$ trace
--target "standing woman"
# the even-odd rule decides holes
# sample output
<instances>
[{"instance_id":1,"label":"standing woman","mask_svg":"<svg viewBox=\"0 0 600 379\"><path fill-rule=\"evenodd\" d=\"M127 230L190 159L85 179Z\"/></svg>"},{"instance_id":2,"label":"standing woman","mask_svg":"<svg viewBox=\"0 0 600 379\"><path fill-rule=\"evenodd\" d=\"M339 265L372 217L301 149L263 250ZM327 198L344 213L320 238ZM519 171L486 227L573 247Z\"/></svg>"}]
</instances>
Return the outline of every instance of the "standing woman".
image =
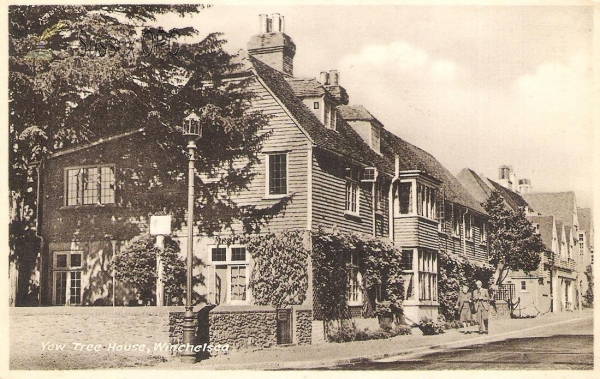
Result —
<instances>
[{"instance_id":1,"label":"standing woman","mask_svg":"<svg viewBox=\"0 0 600 379\"><path fill-rule=\"evenodd\" d=\"M471 333L467 329L472 318L471 315L471 309L470 304L472 300L472 295L469 291L468 286L464 285L466 286L462 286L462 292L459 293L457 303L455 307L458 310L460 323L461 321L464 329L464 333Z\"/></svg>"}]
</instances>

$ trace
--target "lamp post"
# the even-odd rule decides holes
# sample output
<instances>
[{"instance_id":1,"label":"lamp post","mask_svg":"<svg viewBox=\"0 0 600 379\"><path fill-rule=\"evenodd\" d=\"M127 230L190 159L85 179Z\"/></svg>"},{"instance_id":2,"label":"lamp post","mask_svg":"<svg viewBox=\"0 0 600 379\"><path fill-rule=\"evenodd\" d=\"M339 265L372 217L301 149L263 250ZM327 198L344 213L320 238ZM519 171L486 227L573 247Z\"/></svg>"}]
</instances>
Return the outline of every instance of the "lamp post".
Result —
<instances>
[{"instance_id":1,"label":"lamp post","mask_svg":"<svg viewBox=\"0 0 600 379\"><path fill-rule=\"evenodd\" d=\"M188 347L195 344L195 331L192 300L192 278L193 252L194 192L195 166L194 168L196 145L196 140L201 137L202 131L199 117L194 113L192 113L183 120L184 135L187 140L187 147L189 156L188 165L188 210L187 233L187 272L186 301L183 328L183 343L186 347L184 351L181 355L181 361L189 363L195 363L195 352Z\"/></svg>"}]
</instances>

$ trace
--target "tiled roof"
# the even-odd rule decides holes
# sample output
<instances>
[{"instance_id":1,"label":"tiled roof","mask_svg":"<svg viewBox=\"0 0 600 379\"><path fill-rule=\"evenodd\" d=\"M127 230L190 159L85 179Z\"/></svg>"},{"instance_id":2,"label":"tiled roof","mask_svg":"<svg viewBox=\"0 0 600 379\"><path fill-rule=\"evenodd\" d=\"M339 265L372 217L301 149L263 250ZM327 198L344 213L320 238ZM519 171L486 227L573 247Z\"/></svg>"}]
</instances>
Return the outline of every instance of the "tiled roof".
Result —
<instances>
[{"instance_id":1,"label":"tiled roof","mask_svg":"<svg viewBox=\"0 0 600 379\"><path fill-rule=\"evenodd\" d=\"M517 210L520 207L524 207L529 205L520 195L513 191L504 187L498 183L488 179L487 180L491 183L495 190L499 191L507 203L513 210Z\"/></svg>"},{"instance_id":2,"label":"tiled roof","mask_svg":"<svg viewBox=\"0 0 600 379\"><path fill-rule=\"evenodd\" d=\"M289 82L282 73L270 67L250 55L249 60L257 74L285 107L299 123L309 136L317 147L339 154L368 166L375 166L381 171L391 175L393 171L393 164L372 150L354 130L344 120L339 120L336 130L326 128L320 121L295 94Z\"/></svg>"},{"instance_id":3,"label":"tiled roof","mask_svg":"<svg viewBox=\"0 0 600 379\"><path fill-rule=\"evenodd\" d=\"M527 219L532 222L539 225L539 233L545 246L546 246L548 250L552 249L553 232L554 218L553 216L527 216Z\"/></svg>"},{"instance_id":4,"label":"tiled roof","mask_svg":"<svg viewBox=\"0 0 600 379\"><path fill-rule=\"evenodd\" d=\"M307 79L295 78L286 78L292 89L295 95L299 97L318 97L322 96L326 94L324 87L314 78Z\"/></svg>"},{"instance_id":5,"label":"tiled roof","mask_svg":"<svg viewBox=\"0 0 600 379\"><path fill-rule=\"evenodd\" d=\"M579 229L584 231L591 232L592 226L592 216L591 209L589 208L577 208L579 227Z\"/></svg>"},{"instance_id":6,"label":"tiled roof","mask_svg":"<svg viewBox=\"0 0 600 379\"><path fill-rule=\"evenodd\" d=\"M364 106L360 105L351 105L353 106L346 105L342 105L337 107L339 113L342 118L348 121L353 121L357 120L366 121L375 121L379 122Z\"/></svg>"},{"instance_id":7,"label":"tiled roof","mask_svg":"<svg viewBox=\"0 0 600 379\"><path fill-rule=\"evenodd\" d=\"M392 158L397 154L399 157L400 171L419 170L425 172L441 181L441 185L447 200L465 206L483 214L487 214L481 205L439 161L430 154L398 137L385 129L381 129L381 151L384 156Z\"/></svg>"},{"instance_id":8,"label":"tiled roof","mask_svg":"<svg viewBox=\"0 0 600 379\"><path fill-rule=\"evenodd\" d=\"M574 192L570 192L547 193L532 193L523 195L524 200L538 213L542 215L553 215L558 220L565 224L565 227L570 227L573 223L573 214L576 202Z\"/></svg>"},{"instance_id":9,"label":"tiled roof","mask_svg":"<svg viewBox=\"0 0 600 379\"><path fill-rule=\"evenodd\" d=\"M485 202L491 194L492 190L482 177L477 174L472 170L468 168L465 168L456 176L459 181L470 193L479 203Z\"/></svg>"},{"instance_id":10,"label":"tiled roof","mask_svg":"<svg viewBox=\"0 0 600 379\"><path fill-rule=\"evenodd\" d=\"M555 219L557 234L557 238L559 247L559 249L562 244L563 241L562 236L562 231L564 230L564 226L562 222L556 219ZM566 237L566 230L565 232L565 239Z\"/></svg>"}]
</instances>

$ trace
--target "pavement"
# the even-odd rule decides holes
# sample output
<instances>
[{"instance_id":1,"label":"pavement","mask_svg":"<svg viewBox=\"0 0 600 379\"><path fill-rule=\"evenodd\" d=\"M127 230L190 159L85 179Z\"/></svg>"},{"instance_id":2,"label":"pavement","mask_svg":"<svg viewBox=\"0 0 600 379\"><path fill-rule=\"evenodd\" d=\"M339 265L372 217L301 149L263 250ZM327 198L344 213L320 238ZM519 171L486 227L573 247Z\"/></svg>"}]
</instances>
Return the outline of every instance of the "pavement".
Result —
<instances>
[{"instance_id":1,"label":"pavement","mask_svg":"<svg viewBox=\"0 0 600 379\"><path fill-rule=\"evenodd\" d=\"M280 346L264 349L232 351L225 355L221 355L193 364L182 363L179 359L172 359L168 362L157 363L152 369L191 369L214 370L262 370L313 369L376 361L394 360L399 357L408 358L415 357L446 349L454 349L479 344L494 342L519 337L528 333L540 332L549 325L568 328L570 324L583 319L593 319L593 310L587 309L582 311L547 314L527 319L510 319L490 318L489 334L465 334L460 330L451 329L442 334L433 336L424 336L414 327L412 335L405 335L383 340L359 341L343 343L324 343L315 345L287 346ZM478 326L472 326L469 330L476 332Z\"/></svg>"}]
</instances>

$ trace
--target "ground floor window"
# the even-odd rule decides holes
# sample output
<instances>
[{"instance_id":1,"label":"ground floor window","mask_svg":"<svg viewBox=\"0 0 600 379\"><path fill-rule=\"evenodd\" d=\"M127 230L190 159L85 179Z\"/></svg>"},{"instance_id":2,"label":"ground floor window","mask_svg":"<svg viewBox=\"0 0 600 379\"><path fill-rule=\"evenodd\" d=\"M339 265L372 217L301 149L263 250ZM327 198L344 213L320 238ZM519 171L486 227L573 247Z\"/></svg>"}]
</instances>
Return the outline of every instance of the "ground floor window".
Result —
<instances>
[{"instance_id":1,"label":"ground floor window","mask_svg":"<svg viewBox=\"0 0 600 379\"><path fill-rule=\"evenodd\" d=\"M246 303L249 299L248 287L249 283L249 258L245 246L230 246L224 247L214 246L209 248L209 260L212 270L211 278L215 304L241 304Z\"/></svg>"},{"instance_id":2,"label":"ground floor window","mask_svg":"<svg viewBox=\"0 0 600 379\"><path fill-rule=\"evenodd\" d=\"M346 298L348 305L363 305L362 277L359 271L358 260L358 255L354 253L349 256L348 267L348 278Z\"/></svg>"},{"instance_id":3,"label":"ground floor window","mask_svg":"<svg viewBox=\"0 0 600 379\"><path fill-rule=\"evenodd\" d=\"M419 250L419 260L418 264L419 270L419 300L428 300L437 301L437 252L431 251L423 251Z\"/></svg>"},{"instance_id":4,"label":"ground floor window","mask_svg":"<svg viewBox=\"0 0 600 379\"><path fill-rule=\"evenodd\" d=\"M404 300L410 300L414 299L414 280L413 257L413 250L402 250L402 256L401 267L403 271L404 289Z\"/></svg>"},{"instance_id":5,"label":"ground floor window","mask_svg":"<svg viewBox=\"0 0 600 379\"><path fill-rule=\"evenodd\" d=\"M83 256L83 252L59 251L55 251L53 259L53 305L76 305L81 304L82 298L82 282Z\"/></svg>"}]
</instances>

